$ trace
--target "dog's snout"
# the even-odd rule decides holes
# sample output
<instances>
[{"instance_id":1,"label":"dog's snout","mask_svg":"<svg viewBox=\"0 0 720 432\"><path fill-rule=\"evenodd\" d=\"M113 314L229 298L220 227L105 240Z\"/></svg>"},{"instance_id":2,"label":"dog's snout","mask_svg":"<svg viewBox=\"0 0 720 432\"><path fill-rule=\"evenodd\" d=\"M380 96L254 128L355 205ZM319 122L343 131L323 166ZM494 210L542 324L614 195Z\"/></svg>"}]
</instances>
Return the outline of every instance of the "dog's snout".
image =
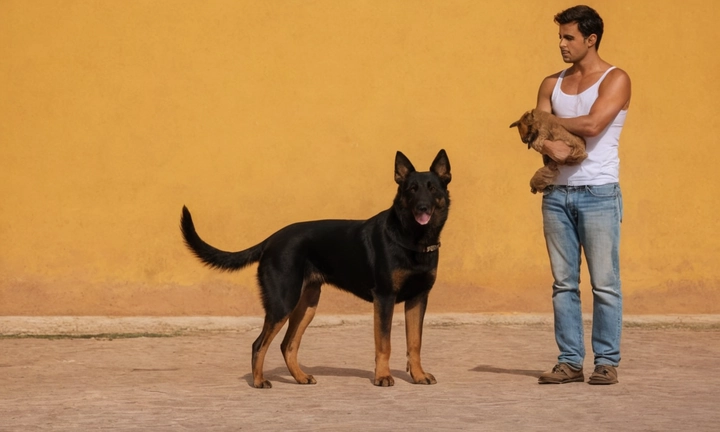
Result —
<instances>
[{"instance_id":1,"label":"dog's snout","mask_svg":"<svg viewBox=\"0 0 720 432\"><path fill-rule=\"evenodd\" d=\"M414 206L413 214L417 223L421 225L425 225L429 223L433 213L433 209L432 205L424 202L419 202Z\"/></svg>"}]
</instances>

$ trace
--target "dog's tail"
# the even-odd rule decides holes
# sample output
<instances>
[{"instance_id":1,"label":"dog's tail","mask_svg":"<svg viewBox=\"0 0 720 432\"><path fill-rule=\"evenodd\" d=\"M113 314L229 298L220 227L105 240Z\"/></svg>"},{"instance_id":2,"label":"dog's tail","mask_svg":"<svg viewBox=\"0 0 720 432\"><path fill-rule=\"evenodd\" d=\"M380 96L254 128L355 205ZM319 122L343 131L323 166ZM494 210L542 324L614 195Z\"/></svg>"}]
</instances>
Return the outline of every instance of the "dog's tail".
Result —
<instances>
[{"instance_id":1,"label":"dog's tail","mask_svg":"<svg viewBox=\"0 0 720 432\"><path fill-rule=\"evenodd\" d=\"M190 212L187 207L183 206L181 222L181 229L185 243L190 250L206 265L210 267L226 271L238 270L259 260L262 253L262 243L245 250L237 252L228 252L220 250L208 244L200 238L195 229Z\"/></svg>"}]
</instances>

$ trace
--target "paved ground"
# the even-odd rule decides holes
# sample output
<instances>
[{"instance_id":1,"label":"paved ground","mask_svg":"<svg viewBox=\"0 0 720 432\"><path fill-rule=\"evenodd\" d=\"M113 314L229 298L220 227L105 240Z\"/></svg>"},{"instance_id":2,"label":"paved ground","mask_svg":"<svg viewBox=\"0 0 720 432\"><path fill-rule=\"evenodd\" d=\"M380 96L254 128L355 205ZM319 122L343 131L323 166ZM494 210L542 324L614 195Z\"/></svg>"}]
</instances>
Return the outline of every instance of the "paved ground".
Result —
<instances>
[{"instance_id":1,"label":"paved ground","mask_svg":"<svg viewBox=\"0 0 720 432\"><path fill-rule=\"evenodd\" d=\"M556 355L549 316L507 315L445 315L428 317L423 348L424 367L438 378L437 386L412 385L404 369L404 334L401 321L394 326L391 366L397 385L387 389L371 385L373 366L372 324L369 317L319 317L307 331L299 357L306 371L317 377L317 386L296 385L285 368L276 339L266 362L266 375L275 387L264 391L250 387L250 345L258 333L259 318L112 319L108 318L30 318L0 317L0 386L0 431L86 431L109 430L134 431L380 431L403 430L426 431L474 430L495 431L562 430L585 431L716 431L720 420L720 317L628 317L623 337L623 358L619 385L600 387L579 383L544 387L535 383L540 372L552 366ZM94 338L43 338L36 335L102 335Z\"/></svg>"}]
</instances>

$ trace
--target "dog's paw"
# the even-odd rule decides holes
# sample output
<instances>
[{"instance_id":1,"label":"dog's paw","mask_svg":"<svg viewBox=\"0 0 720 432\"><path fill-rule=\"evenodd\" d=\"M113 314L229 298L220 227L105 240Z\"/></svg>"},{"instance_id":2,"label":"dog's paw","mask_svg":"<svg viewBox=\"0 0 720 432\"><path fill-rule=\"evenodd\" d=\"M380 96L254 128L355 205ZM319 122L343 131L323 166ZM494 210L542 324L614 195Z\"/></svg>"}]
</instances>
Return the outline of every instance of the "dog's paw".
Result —
<instances>
[{"instance_id":1,"label":"dog's paw","mask_svg":"<svg viewBox=\"0 0 720 432\"><path fill-rule=\"evenodd\" d=\"M297 379L295 380L300 384L306 385L309 384L317 384L317 382L313 375L307 375L303 378Z\"/></svg>"},{"instance_id":2,"label":"dog's paw","mask_svg":"<svg viewBox=\"0 0 720 432\"><path fill-rule=\"evenodd\" d=\"M436 379L432 374L423 372L424 373L417 375L419 376L412 376L414 384L432 385L437 383Z\"/></svg>"},{"instance_id":3,"label":"dog's paw","mask_svg":"<svg viewBox=\"0 0 720 432\"><path fill-rule=\"evenodd\" d=\"M272 388L272 384L267 380L261 380L263 381L255 382L253 384L255 388L267 389Z\"/></svg>"},{"instance_id":4,"label":"dog's paw","mask_svg":"<svg viewBox=\"0 0 720 432\"><path fill-rule=\"evenodd\" d=\"M388 375L388 376L375 377L374 381L374 385L383 387L387 387L394 386L394 379L392 376Z\"/></svg>"}]
</instances>

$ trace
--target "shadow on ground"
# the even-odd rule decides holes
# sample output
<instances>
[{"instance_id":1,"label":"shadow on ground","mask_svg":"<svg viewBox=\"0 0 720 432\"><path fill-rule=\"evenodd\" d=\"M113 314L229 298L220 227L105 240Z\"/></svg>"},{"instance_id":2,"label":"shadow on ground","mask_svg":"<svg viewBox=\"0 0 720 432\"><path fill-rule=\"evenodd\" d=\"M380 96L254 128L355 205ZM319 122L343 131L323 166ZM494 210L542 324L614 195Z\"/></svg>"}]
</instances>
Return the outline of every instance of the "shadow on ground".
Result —
<instances>
[{"instance_id":1,"label":"shadow on ground","mask_svg":"<svg viewBox=\"0 0 720 432\"><path fill-rule=\"evenodd\" d=\"M374 375L373 371L364 370L352 368L343 368L323 366L305 367L301 365L302 370L308 374L317 377L329 376L338 377L355 377L365 379L372 384L374 380ZM265 379L274 382L279 382L291 384L296 384L296 382L289 373L287 367L277 367L264 372ZM396 381L401 380L412 384L411 378L407 372L400 370L394 369L390 371ZM252 373L247 373L242 378L251 387L253 387L253 380Z\"/></svg>"},{"instance_id":2,"label":"shadow on ground","mask_svg":"<svg viewBox=\"0 0 720 432\"><path fill-rule=\"evenodd\" d=\"M505 368L501 368L487 365L481 365L474 368L470 369L470 371L477 372L518 375L534 377L539 378L539 377L543 371L539 370L510 369Z\"/></svg>"}]
</instances>

